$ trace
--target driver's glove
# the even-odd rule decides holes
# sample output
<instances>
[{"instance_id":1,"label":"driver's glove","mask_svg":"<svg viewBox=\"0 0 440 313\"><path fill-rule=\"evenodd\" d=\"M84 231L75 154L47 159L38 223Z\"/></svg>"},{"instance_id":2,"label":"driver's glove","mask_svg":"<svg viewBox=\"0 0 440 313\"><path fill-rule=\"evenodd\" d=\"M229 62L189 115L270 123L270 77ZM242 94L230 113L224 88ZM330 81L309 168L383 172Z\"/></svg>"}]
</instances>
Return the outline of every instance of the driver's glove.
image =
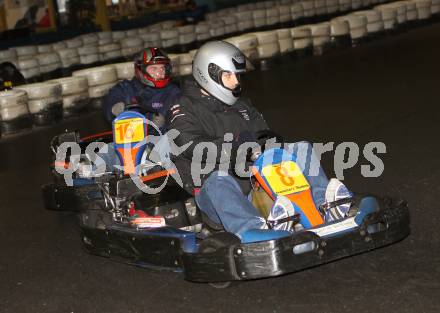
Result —
<instances>
[{"instance_id":1,"label":"driver's glove","mask_svg":"<svg viewBox=\"0 0 440 313\"><path fill-rule=\"evenodd\" d=\"M117 116L123 112L125 108L125 103L121 102L118 102L112 106L111 111L114 116Z\"/></svg>"}]
</instances>

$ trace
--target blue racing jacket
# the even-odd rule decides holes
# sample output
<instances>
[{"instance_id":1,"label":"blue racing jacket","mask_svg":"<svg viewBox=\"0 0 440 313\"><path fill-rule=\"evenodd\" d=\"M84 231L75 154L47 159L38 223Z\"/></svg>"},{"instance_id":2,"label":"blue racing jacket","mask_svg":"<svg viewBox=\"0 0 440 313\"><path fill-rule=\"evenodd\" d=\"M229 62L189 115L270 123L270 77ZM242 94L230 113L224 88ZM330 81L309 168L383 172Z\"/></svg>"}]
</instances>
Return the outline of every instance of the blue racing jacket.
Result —
<instances>
[{"instance_id":1,"label":"blue racing jacket","mask_svg":"<svg viewBox=\"0 0 440 313\"><path fill-rule=\"evenodd\" d=\"M180 89L175 85L171 83L164 88L152 88L141 83L136 77L130 80L123 80L110 89L104 100L103 111L104 109L105 118L111 123L115 117L112 113L112 109L113 105L119 102L122 102L128 105L136 103L143 107L150 112L158 113L164 116L170 108L181 95Z\"/></svg>"}]
</instances>

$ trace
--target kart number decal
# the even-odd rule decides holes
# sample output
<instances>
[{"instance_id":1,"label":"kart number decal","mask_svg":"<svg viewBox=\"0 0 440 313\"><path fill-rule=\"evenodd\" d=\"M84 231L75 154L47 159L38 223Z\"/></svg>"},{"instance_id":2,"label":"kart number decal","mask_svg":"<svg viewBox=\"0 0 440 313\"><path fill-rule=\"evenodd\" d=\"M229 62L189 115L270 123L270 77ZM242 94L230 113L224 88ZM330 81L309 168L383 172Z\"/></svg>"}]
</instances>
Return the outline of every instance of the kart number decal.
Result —
<instances>
[{"instance_id":1,"label":"kart number decal","mask_svg":"<svg viewBox=\"0 0 440 313\"><path fill-rule=\"evenodd\" d=\"M142 141L145 137L143 119L139 118L133 118L129 119L120 120L116 121L114 126L115 136L115 140L116 144L122 144L138 142Z\"/></svg>"},{"instance_id":2,"label":"kart number decal","mask_svg":"<svg viewBox=\"0 0 440 313\"><path fill-rule=\"evenodd\" d=\"M279 164L269 165L265 166L262 171L263 175L274 192L279 195L286 195L303 191L308 190L310 186L296 163L292 161L286 161Z\"/></svg>"}]
</instances>

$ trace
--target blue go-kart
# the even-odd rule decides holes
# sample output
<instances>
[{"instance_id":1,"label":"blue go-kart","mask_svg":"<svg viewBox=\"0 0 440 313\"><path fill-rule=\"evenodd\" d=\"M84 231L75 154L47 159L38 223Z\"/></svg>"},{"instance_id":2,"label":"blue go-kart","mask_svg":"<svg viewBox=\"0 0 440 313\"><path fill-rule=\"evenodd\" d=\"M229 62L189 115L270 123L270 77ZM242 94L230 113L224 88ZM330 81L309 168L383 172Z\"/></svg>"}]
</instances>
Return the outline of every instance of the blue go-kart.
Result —
<instances>
[{"instance_id":1,"label":"blue go-kart","mask_svg":"<svg viewBox=\"0 0 440 313\"><path fill-rule=\"evenodd\" d=\"M227 287L230 282L277 276L297 271L388 245L400 241L410 234L408 207L405 202L382 197L356 195L342 201L351 205L348 217L326 224L322 217L324 208L316 207L312 200L310 186L296 163L293 155L282 149L269 149L256 158L252 167L255 181L260 193L270 200L281 194L293 201L300 212L291 219L303 225L303 229L294 232L274 231L268 238L267 233L257 233L245 243L208 219L197 206L192 195L183 190L171 177L173 169L164 168L160 163L139 172L139 167L147 158L152 146L143 140L148 137L149 125L142 114L128 110L116 118L113 124L113 131L80 139L77 132L61 134L52 140L54 154L64 142L74 142L82 148L79 162L83 165L90 161L86 151L88 144L98 141L112 143L123 169L87 177L80 171L72 173L74 182L70 187L55 167L68 168L73 156L67 153L64 159L54 160L52 167L54 182L42 187L46 209L62 211L74 211L78 214L82 240L85 250L93 254L144 267L183 273L186 280L209 283L216 287ZM144 193L139 187L140 183L151 189L161 186L161 191L157 193ZM275 171L281 167L284 171ZM328 207L340 204L332 203Z\"/></svg>"}]
</instances>

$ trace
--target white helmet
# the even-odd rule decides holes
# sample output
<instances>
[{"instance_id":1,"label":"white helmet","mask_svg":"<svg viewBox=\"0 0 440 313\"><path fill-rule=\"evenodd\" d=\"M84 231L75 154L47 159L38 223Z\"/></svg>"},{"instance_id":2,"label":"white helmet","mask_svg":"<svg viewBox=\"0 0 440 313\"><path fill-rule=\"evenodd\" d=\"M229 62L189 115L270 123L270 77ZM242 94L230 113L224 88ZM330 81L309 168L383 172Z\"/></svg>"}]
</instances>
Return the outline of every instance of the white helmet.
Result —
<instances>
[{"instance_id":1,"label":"white helmet","mask_svg":"<svg viewBox=\"0 0 440 313\"><path fill-rule=\"evenodd\" d=\"M205 44L199 49L194 57L192 68L192 72L193 76L199 85L207 92L214 97L228 105L233 105L238 99L241 89L240 82L233 90L224 86L221 78L222 72L228 72L237 74L246 73L246 57L238 48L231 44L223 41L213 41Z\"/></svg>"}]
</instances>

